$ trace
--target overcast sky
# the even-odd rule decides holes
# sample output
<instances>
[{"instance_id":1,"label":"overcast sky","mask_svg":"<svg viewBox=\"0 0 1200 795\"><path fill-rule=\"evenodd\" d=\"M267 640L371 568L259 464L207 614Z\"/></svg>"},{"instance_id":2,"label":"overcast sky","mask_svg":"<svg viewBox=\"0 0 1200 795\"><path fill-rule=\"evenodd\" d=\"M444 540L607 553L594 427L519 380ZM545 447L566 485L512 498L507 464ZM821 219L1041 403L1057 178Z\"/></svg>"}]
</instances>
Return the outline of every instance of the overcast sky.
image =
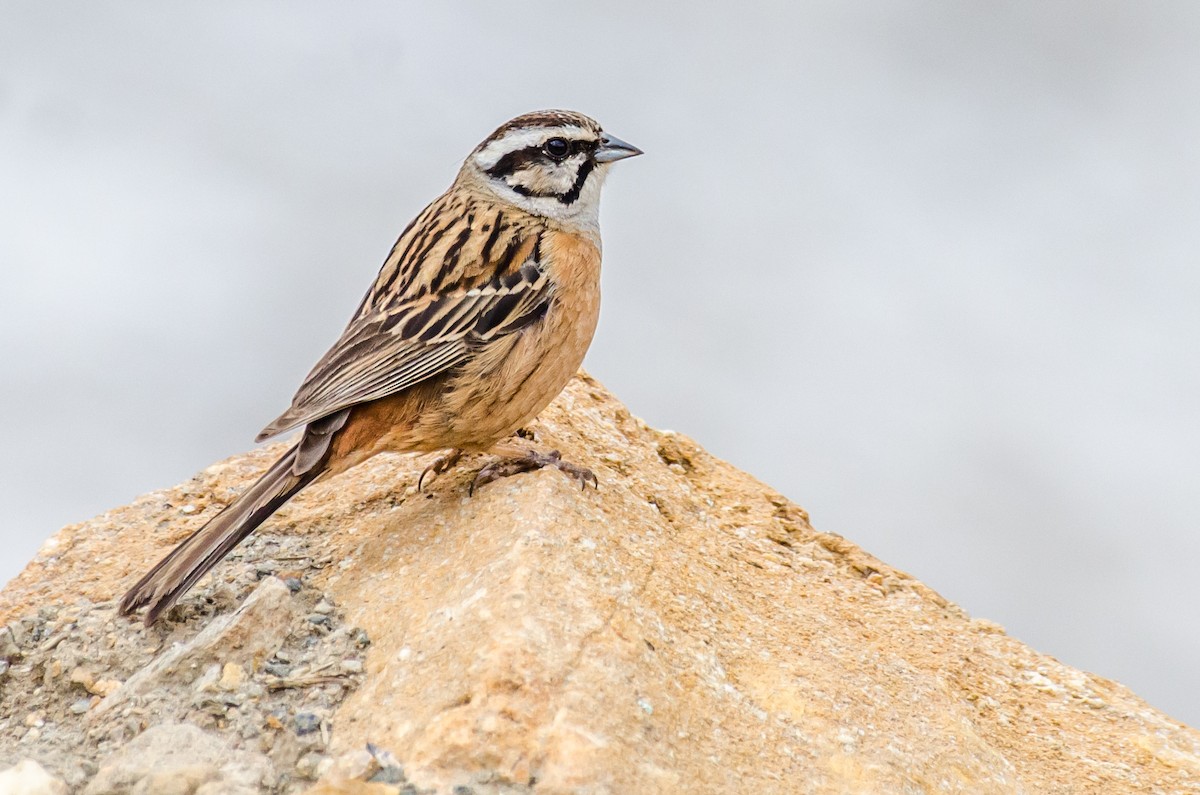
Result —
<instances>
[{"instance_id":1,"label":"overcast sky","mask_svg":"<svg viewBox=\"0 0 1200 795\"><path fill-rule=\"evenodd\" d=\"M499 123L523 111L555 106L583 110L648 154L615 168L604 198L605 308L587 366L649 423L686 433L806 506L819 529L838 532L1044 652L1127 685L1170 714L1200 725L1200 600L1192 567L1200 560L1200 145L1200 5L1191 2L815 3L659 4L624 2L565 4L6 2L0 5L0 399L6 439L0 466L0 582L16 573L48 534L245 449L339 332L403 225L449 183L464 155Z\"/></svg>"}]
</instances>

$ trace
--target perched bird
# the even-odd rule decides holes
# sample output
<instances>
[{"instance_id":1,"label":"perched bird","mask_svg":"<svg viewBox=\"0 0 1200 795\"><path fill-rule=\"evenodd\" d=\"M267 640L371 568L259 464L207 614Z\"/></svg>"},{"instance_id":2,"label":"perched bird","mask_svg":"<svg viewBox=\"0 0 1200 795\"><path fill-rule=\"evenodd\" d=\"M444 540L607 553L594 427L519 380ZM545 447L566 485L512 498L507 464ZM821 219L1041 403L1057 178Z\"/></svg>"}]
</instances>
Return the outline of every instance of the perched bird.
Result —
<instances>
[{"instance_id":1,"label":"perched bird","mask_svg":"<svg viewBox=\"0 0 1200 795\"><path fill-rule=\"evenodd\" d=\"M449 189L423 210L403 231L341 337L308 374L288 410L261 431L258 442L303 425L299 440L234 502L179 545L129 590L119 605L123 615L145 606L147 627L280 506L309 484L342 472L382 452L447 452L423 473L441 474L465 452L493 451L506 457L480 469L471 488L513 473L554 465L586 485L593 473L509 438L554 399L580 366L594 333L599 312L601 249L598 214L601 187L611 163L643 152L606 132L593 119L575 112L552 110L524 114L502 125L472 151Z\"/></svg>"}]
</instances>

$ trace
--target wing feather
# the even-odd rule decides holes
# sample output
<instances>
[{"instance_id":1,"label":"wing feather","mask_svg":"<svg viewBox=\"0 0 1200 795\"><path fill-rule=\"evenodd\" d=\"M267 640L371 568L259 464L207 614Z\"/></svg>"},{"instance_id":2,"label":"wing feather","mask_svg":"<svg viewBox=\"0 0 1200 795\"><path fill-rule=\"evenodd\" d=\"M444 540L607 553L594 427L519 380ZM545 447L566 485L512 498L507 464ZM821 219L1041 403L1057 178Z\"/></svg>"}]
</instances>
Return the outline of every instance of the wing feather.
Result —
<instances>
[{"instance_id":1,"label":"wing feather","mask_svg":"<svg viewBox=\"0 0 1200 795\"><path fill-rule=\"evenodd\" d=\"M409 300L356 318L306 378L288 411L266 427L258 437L259 441L357 404L395 394L460 365L480 346L514 332L540 317L551 297L552 281L534 257L539 247L534 244L526 261L518 268L503 271L474 286L460 284L445 293Z\"/></svg>"}]
</instances>

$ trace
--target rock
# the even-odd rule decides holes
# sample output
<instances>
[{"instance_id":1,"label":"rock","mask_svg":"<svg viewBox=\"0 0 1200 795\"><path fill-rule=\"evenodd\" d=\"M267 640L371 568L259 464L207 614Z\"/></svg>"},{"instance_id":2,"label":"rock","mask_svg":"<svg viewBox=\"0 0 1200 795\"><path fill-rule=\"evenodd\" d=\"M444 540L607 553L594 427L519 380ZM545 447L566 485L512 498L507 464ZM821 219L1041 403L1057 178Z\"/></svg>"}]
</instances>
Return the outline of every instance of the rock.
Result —
<instances>
[{"instance_id":1,"label":"rock","mask_svg":"<svg viewBox=\"0 0 1200 795\"><path fill-rule=\"evenodd\" d=\"M173 678L188 682L195 681L211 663L220 662L226 666L257 665L271 655L288 634L294 610L289 589L277 578L267 577L244 603L231 614L214 619L199 635L158 658L154 663L141 670L98 705L91 714L97 718Z\"/></svg>"},{"instance_id":2,"label":"rock","mask_svg":"<svg viewBox=\"0 0 1200 795\"><path fill-rule=\"evenodd\" d=\"M322 781L312 788L306 791L306 795L409 795L413 790L405 793L398 786L382 783L347 780L337 780L335 781Z\"/></svg>"},{"instance_id":3,"label":"rock","mask_svg":"<svg viewBox=\"0 0 1200 795\"><path fill-rule=\"evenodd\" d=\"M97 680L91 670L83 666L77 666L69 673L69 682L80 685L90 694L105 697L118 690L122 684L120 680L109 678Z\"/></svg>"},{"instance_id":4,"label":"rock","mask_svg":"<svg viewBox=\"0 0 1200 795\"><path fill-rule=\"evenodd\" d=\"M67 795L69 788L65 782L49 774L42 766L32 759L24 759L11 768L0 772L0 795Z\"/></svg>"},{"instance_id":5,"label":"rock","mask_svg":"<svg viewBox=\"0 0 1200 795\"><path fill-rule=\"evenodd\" d=\"M117 691L123 684L120 680L109 678L96 681L88 691L95 695L106 697Z\"/></svg>"},{"instance_id":6,"label":"rock","mask_svg":"<svg viewBox=\"0 0 1200 795\"><path fill-rule=\"evenodd\" d=\"M253 795L270 786L274 777L269 761L261 755L245 751L233 751L217 737L194 726L183 724L164 724L148 730L102 762L99 771L84 791L84 795L139 795L144 792L159 795L201 795L205 791L230 795Z\"/></svg>"},{"instance_id":7,"label":"rock","mask_svg":"<svg viewBox=\"0 0 1200 795\"><path fill-rule=\"evenodd\" d=\"M5 626L0 628L0 660L9 661L20 656L20 649L11 627Z\"/></svg>"},{"instance_id":8,"label":"rock","mask_svg":"<svg viewBox=\"0 0 1200 795\"><path fill-rule=\"evenodd\" d=\"M317 786L308 791L305 795L418 795L416 788L407 782L402 769L396 759L387 751L368 745L367 748L347 753L327 765L327 772Z\"/></svg>"},{"instance_id":9,"label":"rock","mask_svg":"<svg viewBox=\"0 0 1200 795\"><path fill-rule=\"evenodd\" d=\"M92 693L96 682L95 677L91 670L83 666L77 666L70 671L69 678L70 682L81 686L90 693Z\"/></svg>"},{"instance_id":10,"label":"rock","mask_svg":"<svg viewBox=\"0 0 1200 795\"><path fill-rule=\"evenodd\" d=\"M245 670L241 665L231 662L226 662L222 668L222 673L218 685L222 690L233 691L239 689L244 683L246 679L246 674Z\"/></svg>"},{"instance_id":11,"label":"rock","mask_svg":"<svg viewBox=\"0 0 1200 795\"><path fill-rule=\"evenodd\" d=\"M128 741L130 749L167 725L198 734L171 737L170 746L209 750L166 758L151 771L121 750L106 757L85 791L121 786L190 787L199 795L227 786L314 793L721 793L943 792L947 793L1184 792L1200 790L1200 734L1151 708L1123 687L1041 655L840 537L815 531L801 508L677 434L649 429L586 375L576 380L531 428L537 445L596 472L601 488L584 490L557 471L543 470L490 483L468 498L467 485L486 457L469 457L418 493L415 482L430 456L380 456L295 498L181 603L171 620L150 631L111 616L114 598L212 510L188 516L170 506L226 501L286 448L277 444L211 467L193 480L59 533L0 595L0 623L27 622L0 696L0 715L46 714L42 735L27 743L0 725L0 765L11 744L63 776ZM85 664L95 681L126 681L86 716L87 736L68 735L81 684L42 675L58 657L65 672ZM248 747L260 749L264 784L224 783L225 762ZM80 597L92 604L85 645L67 616ZM295 592L271 572L304 585Z\"/></svg>"},{"instance_id":12,"label":"rock","mask_svg":"<svg viewBox=\"0 0 1200 795\"><path fill-rule=\"evenodd\" d=\"M312 713L301 713L295 716L294 723L294 729L297 735L304 735L313 733L319 731L321 724L320 718Z\"/></svg>"}]
</instances>

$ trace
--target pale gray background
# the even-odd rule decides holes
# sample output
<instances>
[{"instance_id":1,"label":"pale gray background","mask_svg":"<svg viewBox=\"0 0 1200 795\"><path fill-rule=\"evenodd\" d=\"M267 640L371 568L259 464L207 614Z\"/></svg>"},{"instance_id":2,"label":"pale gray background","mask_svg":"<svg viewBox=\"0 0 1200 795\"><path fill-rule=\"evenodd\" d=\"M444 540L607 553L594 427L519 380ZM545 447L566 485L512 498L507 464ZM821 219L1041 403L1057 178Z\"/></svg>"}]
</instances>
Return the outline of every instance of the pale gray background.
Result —
<instances>
[{"instance_id":1,"label":"pale gray background","mask_svg":"<svg viewBox=\"0 0 1200 795\"><path fill-rule=\"evenodd\" d=\"M1197 493L1200 482L1200 3L753 3L657 8L638 2L435 5L429 3L6 3L0 6L0 415L5 419L0 474L0 581L16 572L46 535L241 450L286 404L307 369L334 339L404 223L449 183L463 155L497 124L522 111L558 105L587 111L649 154L618 166L605 196L605 313L587 366L650 423L686 432L808 507L818 528L839 532L1043 651L1126 684L1175 716L1200 724Z\"/></svg>"}]
</instances>

